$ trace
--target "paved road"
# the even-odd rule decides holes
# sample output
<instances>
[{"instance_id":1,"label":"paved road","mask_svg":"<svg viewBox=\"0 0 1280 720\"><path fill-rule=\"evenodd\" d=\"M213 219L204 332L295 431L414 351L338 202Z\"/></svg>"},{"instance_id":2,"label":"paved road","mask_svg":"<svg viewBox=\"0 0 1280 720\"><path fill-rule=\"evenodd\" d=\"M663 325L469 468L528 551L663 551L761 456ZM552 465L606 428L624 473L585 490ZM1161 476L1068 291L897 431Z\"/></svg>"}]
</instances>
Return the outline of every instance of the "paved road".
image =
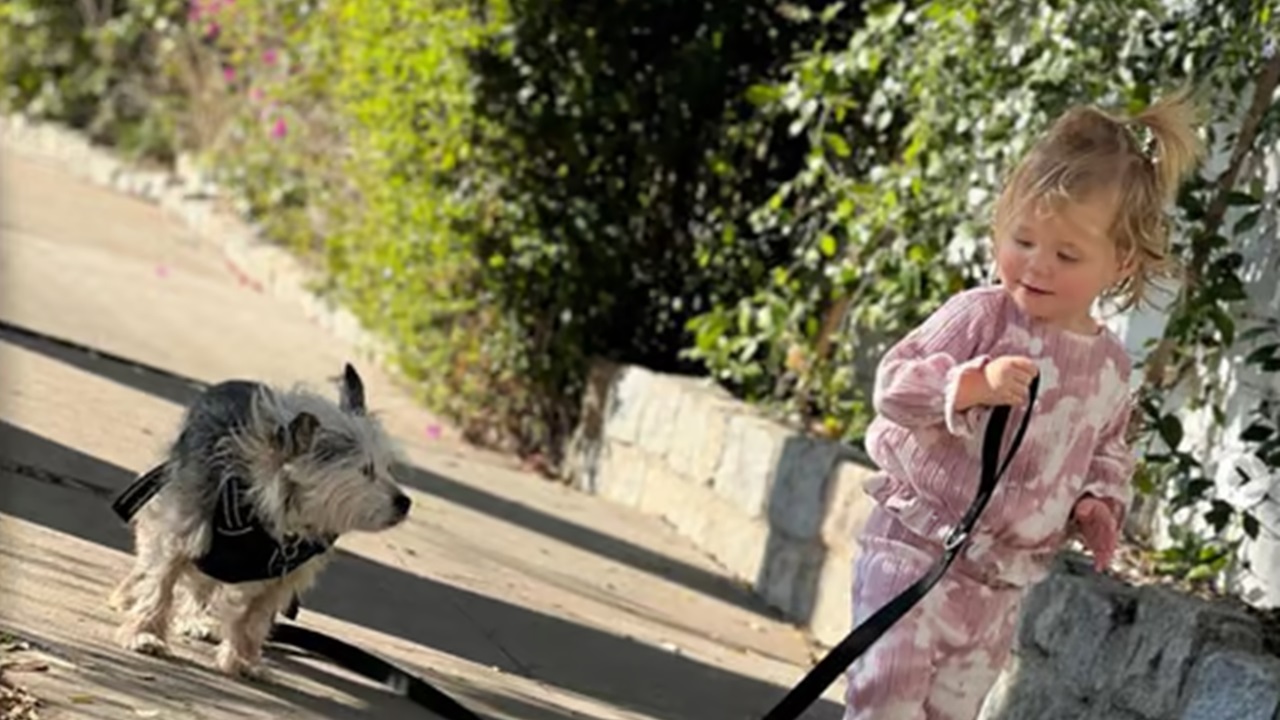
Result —
<instances>
[{"instance_id":1,"label":"paved road","mask_svg":"<svg viewBox=\"0 0 1280 720\"><path fill-rule=\"evenodd\" d=\"M129 537L106 508L106 500L155 459L185 404L202 384L234 376L326 385L353 351L304 319L301 312L238 282L215 249L201 244L155 207L84 183L50 161L6 149L0 156L0 579L4 600L0 605L0 663L18 663L7 674L45 699L45 718L232 718L427 717L404 700L323 663L275 650L270 655L276 678L270 685L233 682L211 671L211 647L181 640L176 661L157 660L121 652L111 641L118 616L104 605L108 590L130 564ZM371 406L382 412L415 468L405 482L416 503L410 521L389 533L344 538L340 556L309 600L300 621L395 658L489 718L710 720L757 718L810 661L807 643L661 522L523 473L508 459L464 446L379 370L362 363ZM827 701L809 717L839 718L838 706Z\"/></svg>"}]
</instances>

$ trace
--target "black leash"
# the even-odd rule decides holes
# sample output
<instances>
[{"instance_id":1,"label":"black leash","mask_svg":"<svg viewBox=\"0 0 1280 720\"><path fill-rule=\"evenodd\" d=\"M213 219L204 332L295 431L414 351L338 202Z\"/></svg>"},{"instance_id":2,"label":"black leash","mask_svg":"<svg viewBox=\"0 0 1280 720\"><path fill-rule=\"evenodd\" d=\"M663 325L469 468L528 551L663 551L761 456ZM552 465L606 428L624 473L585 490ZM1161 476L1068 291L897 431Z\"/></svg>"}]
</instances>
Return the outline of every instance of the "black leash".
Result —
<instances>
[{"instance_id":1,"label":"black leash","mask_svg":"<svg viewBox=\"0 0 1280 720\"><path fill-rule=\"evenodd\" d=\"M993 408L985 431L980 485L968 510L945 541L943 553L935 565L921 579L884 605L862 624L855 628L836 646L765 716L762 720L796 720L854 662L893 625L909 612L941 578L967 545L973 528L990 499L1000 479L1023 441L1039 387L1039 375L1031 383L1026 410L1003 464L998 461L1010 410L1007 405Z\"/></svg>"},{"instance_id":2,"label":"black leash","mask_svg":"<svg viewBox=\"0 0 1280 720\"><path fill-rule=\"evenodd\" d=\"M909 612L936 584L967 545L973 528L989 501L998 483L1023 441L1039 387L1038 375L1031 383L1025 412L1003 464L998 460L1010 411L1008 405L993 408L985 431L980 484L973 501L960 522L945 541L943 554L929 572L858 626L834 647L762 720L796 720L841 674L894 624ZM446 720L482 720L478 716L426 681L375 655L338 639L293 623L275 623L268 641L307 651L378 683ZM114 501L113 510L126 521L159 490L163 480L161 468L156 468L140 477ZM284 615L292 621L299 608L296 597Z\"/></svg>"},{"instance_id":3,"label":"black leash","mask_svg":"<svg viewBox=\"0 0 1280 720\"><path fill-rule=\"evenodd\" d=\"M395 693L448 720L482 720L451 697L424 680L373 654L331 636L291 623L276 623L271 630L269 641L302 649L322 657L339 666L382 684Z\"/></svg>"}]
</instances>

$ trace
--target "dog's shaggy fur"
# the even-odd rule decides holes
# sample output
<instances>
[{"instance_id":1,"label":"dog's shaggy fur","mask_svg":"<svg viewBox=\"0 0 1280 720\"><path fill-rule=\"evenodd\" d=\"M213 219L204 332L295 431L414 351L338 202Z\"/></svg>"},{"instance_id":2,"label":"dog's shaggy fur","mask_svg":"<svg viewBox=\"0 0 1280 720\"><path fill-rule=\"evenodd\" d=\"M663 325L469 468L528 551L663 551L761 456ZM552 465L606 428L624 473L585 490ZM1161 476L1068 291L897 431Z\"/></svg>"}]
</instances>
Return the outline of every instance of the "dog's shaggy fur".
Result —
<instances>
[{"instance_id":1,"label":"dog's shaggy fur","mask_svg":"<svg viewBox=\"0 0 1280 720\"><path fill-rule=\"evenodd\" d=\"M349 364L340 383L340 399L337 404L302 388L282 390L247 381L230 381L211 387L188 409L181 430L159 469L164 484L132 519L136 556L134 568L112 593L111 605L127 614L119 639L128 648L148 654L168 654L167 635L177 607L179 628L190 635L219 641L217 666L227 674L260 675L261 650L276 615L312 584L328 560L335 538L350 531L381 531L402 522L411 503L389 472L396 454L378 422L366 412L362 381ZM251 513L264 545L279 550L261 567L276 568L291 540L314 543L315 556L265 579L223 581L204 572L221 536L235 535L216 526L215 515L226 508L226 483L236 483L243 496L243 515ZM240 563L240 550L231 547L230 564Z\"/></svg>"}]
</instances>

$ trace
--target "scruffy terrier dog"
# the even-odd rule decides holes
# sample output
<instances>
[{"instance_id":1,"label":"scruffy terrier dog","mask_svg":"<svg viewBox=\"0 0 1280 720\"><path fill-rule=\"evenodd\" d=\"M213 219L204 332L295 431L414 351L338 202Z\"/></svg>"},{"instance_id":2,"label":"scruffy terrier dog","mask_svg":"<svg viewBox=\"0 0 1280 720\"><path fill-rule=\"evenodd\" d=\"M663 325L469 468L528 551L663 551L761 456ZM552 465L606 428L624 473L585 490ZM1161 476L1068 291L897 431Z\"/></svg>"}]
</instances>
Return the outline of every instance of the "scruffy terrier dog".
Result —
<instances>
[{"instance_id":1,"label":"scruffy terrier dog","mask_svg":"<svg viewBox=\"0 0 1280 720\"><path fill-rule=\"evenodd\" d=\"M220 640L216 663L225 674L260 676L262 648L275 618L315 581L340 535L353 531L381 531L403 522L412 504L389 473L395 454L379 423L366 412L362 380L351 365L345 366L338 404L301 388L282 390L236 379L211 387L188 409L181 430L162 464L144 475L116 499L115 510L133 526L136 555L134 568L112 593L111 605L127 614L119 639L125 647L147 654L164 655L176 605L181 631L208 640Z\"/></svg>"}]
</instances>

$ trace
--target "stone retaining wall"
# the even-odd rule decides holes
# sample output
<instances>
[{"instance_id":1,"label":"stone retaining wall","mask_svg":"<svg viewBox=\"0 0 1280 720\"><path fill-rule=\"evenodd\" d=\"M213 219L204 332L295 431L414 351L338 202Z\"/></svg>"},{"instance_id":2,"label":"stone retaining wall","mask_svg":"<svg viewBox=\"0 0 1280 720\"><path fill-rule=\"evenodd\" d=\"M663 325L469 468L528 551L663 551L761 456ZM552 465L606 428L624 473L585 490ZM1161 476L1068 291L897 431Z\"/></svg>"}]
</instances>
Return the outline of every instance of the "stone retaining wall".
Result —
<instances>
[{"instance_id":1,"label":"stone retaining wall","mask_svg":"<svg viewBox=\"0 0 1280 720\"><path fill-rule=\"evenodd\" d=\"M1224 603L1212 603L1159 587L1137 588L1093 573L1083 561L1064 560L1052 575L1029 592L1022 611L1014 659L991 694L980 720L1275 720L1280 714L1280 660L1263 649L1263 625L1251 614Z\"/></svg>"},{"instance_id":2,"label":"stone retaining wall","mask_svg":"<svg viewBox=\"0 0 1280 720\"><path fill-rule=\"evenodd\" d=\"M663 517L793 621L808 628L819 642L831 646L850 630L849 599L855 538L870 509L860 483L874 471L870 462L841 444L819 440L765 418L708 381L654 373L640 368L599 363L592 370L581 424L568 449L568 473L573 486ZM1211 603L1164 588L1135 587L1091 571L1088 560L1065 552L1051 575L1028 593L1020 618L1014 659L1001 677L980 720L1280 720L1280 660L1263 649L1263 628L1255 617L1233 605Z\"/></svg>"},{"instance_id":3,"label":"stone retaining wall","mask_svg":"<svg viewBox=\"0 0 1280 720\"><path fill-rule=\"evenodd\" d=\"M821 643L834 644L849 630L853 540L870 509L860 484L873 472L869 463L842 444L817 439L766 418L707 381L654 373L640 368L599 363L593 367L583 407L583 420L567 452L567 473L573 486L665 518L788 618L809 629Z\"/></svg>"}]
</instances>

